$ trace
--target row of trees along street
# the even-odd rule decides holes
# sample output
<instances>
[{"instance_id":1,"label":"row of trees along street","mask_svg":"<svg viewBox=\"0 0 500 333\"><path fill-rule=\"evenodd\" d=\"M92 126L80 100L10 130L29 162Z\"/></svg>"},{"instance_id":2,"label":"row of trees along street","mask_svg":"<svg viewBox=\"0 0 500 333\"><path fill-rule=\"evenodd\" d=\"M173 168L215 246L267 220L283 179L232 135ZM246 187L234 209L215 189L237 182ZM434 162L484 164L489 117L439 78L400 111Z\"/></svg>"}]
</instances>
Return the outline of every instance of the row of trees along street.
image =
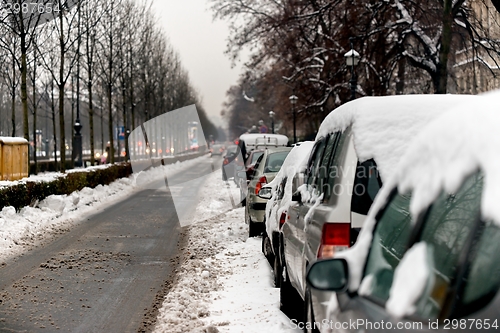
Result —
<instances>
[{"instance_id":1,"label":"row of trees along street","mask_svg":"<svg viewBox=\"0 0 500 333\"><path fill-rule=\"evenodd\" d=\"M363 0L210 0L215 18L228 21L232 27L227 52L233 59L237 59L242 50L250 50L251 56L247 64L248 69L238 84L230 89L223 114L228 120L234 136L262 119L268 119L267 113L273 109L276 118L284 123L281 133L290 134L292 117L289 96L298 95L297 112L297 125L304 137L315 132L323 118L332 110L350 99L350 68L346 66L344 54L350 51L350 38L362 58L356 69L357 76L356 97L363 96L417 93L465 93L460 81L466 73L463 66L475 66L472 72L474 82L479 80L479 69L485 81L491 81L498 74L500 43L500 17L493 5L500 7L497 0L424 0L420 1L404 0L368 1ZM471 92L480 92L482 88L478 87Z\"/></svg>"},{"instance_id":2,"label":"row of trees along street","mask_svg":"<svg viewBox=\"0 0 500 333\"><path fill-rule=\"evenodd\" d=\"M42 128L44 145L50 144L53 158L62 172L65 168L67 146L72 146L74 127L83 127L83 148L89 150L92 166L96 151L103 153L106 143L110 144L110 161L114 163L117 153L116 148L115 128L119 126L132 130L144 122L162 113L195 103L206 135L216 135L216 130L206 116L197 93L193 88L177 54L169 43L165 33L158 27L157 20L151 9L152 0L40 0L36 1L10 0L0 0L3 10L0 19L0 129L0 135L21 136L33 142L34 147L41 146L36 137ZM37 155L34 148L32 159L37 164Z\"/></svg>"}]
</instances>

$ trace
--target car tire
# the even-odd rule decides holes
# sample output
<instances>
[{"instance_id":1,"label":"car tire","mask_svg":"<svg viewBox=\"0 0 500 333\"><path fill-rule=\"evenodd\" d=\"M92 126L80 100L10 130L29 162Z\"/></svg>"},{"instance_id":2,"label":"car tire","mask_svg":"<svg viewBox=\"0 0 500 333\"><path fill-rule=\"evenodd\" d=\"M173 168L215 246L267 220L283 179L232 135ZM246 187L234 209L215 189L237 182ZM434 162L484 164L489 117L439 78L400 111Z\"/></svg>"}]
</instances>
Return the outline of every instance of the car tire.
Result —
<instances>
[{"instance_id":1,"label":"car tire","mask_svg":"<svg viewBox=\"0 0 500 333\"><path fill-rule=\"evenodd\" d=\"M315 318L313 308L312 306L311 293L309 288L306 288L304 304L304 316L305 322L303 328L304 326L304 333L320 333L315 324Z\"/></svg>"},{"instance_id":2,"label":"car tire","mask_svg":"<svg viewBox=\"0 0 500 333\"><path fill-rule=\"evenodd\" d=\"M272 266L274 265L274 259L275 255L274 255L270 239L267 234L267 232L263 232L262 243L262 251L267 260L271 267Z\"/></svg>"},{"instance_id":3,"label":"car tire","mask_svg":"<svg viewBox=\"0 0 500 333\"><path fill-rule=\"evenodd\" d=\"M285 277L282 281L280 287L280 310L291 319L295 319L299 322L303 322L303 301L299 294L290 282L286 266L283 266L283 270L285 273Z\"/></svg>"},{"instance_id":4,"label":"car tire","mask_svg":"<svg viewBox=\"0 0 500 333\"><path fill-rule=\"evenodd\" d=\"M274 279L274 284L276 288L280 288L282 280L283 280L282 274L283 272L281 267L281 263L278 254L275 254L274 259L273 265Z\"/></svg>"},{"instance_id":5,"label":"car tire","mask_svg":"<svg viewBox=\"0 0 500 333\"><path fill-rule=\"evenodd\" d=\"M249 237L255 237L259 235L260 235L260 229L258 224L252 221L252 220L247 210L245 210L245 218L247 223L249 227Z\"/></svg>"}]
</instances>

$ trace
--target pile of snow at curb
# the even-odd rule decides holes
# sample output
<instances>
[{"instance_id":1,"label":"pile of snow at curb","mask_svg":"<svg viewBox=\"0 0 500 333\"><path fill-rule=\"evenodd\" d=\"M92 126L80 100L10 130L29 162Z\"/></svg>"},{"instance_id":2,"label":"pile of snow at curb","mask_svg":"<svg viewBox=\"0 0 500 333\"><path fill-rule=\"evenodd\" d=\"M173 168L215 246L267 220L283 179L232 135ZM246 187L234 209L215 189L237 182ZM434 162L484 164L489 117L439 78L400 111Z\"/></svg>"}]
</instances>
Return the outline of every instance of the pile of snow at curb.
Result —
<instances>
[{"instance_id":1,"label":"pile of snow at curb","mask_svg":"<svg viewBox=\"0 0 500 333\"><path fill-rule=\"evenodd\" d=\"M469 95L403 95L399 96L366 97L355 100L345 104L332 111L325 119L321 125L316 138L320 138L337 131L344 131L348 126L352 125L355 148L361 163L372 158L377 162L377 167L383 182L390 177L394 172L399 159L404 153L409 144L421 130L424 126L445 112L464 104L472 102L482 97Z\"/></svg>"}]
</instances>

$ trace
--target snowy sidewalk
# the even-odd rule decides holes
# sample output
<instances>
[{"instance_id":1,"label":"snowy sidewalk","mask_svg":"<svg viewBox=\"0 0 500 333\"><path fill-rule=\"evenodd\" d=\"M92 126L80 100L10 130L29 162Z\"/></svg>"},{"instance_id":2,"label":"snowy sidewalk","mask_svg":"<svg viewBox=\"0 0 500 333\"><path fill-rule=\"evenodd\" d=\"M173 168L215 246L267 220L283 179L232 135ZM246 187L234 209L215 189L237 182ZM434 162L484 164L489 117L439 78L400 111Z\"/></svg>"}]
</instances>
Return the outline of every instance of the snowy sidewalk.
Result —
<instances>
[{"instance_id":1,"label":"snowy sidewalk","mask_svg":"<svg viewBox=\"0 0 500 333\"><path fill-rule=\"evenodd\" d=\"M188 332L301 332L293 329L289 319L279 309L279 289L273 287L271 268L262 254L260 237L248 239L248 227L244 222L244 208L239 208L224 212L220 211L221 207L227 206L229 198L224 191L228 191L226 183L222 181L219 172L215 172L207 180L200 193L200 203L197 208L195 221L199 221L188 227L188 239L185 251L185 258L179 269L178 280L165 299L162 307L159 311L155 332L183 333ZM233 193L238 191L233 182L229 182ZM213 216L216 212L218 216L203 221L203 216Z\"/></svg>"}]
</instances>

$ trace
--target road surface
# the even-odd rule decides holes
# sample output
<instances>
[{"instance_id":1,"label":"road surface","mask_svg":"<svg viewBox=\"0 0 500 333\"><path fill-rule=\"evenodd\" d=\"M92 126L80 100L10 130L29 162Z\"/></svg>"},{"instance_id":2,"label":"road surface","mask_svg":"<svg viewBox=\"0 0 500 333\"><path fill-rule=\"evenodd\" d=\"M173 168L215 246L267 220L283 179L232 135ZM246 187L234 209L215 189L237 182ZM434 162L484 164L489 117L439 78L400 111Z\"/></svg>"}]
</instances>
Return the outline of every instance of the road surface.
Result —
<instances>
[{"instance_id":1,"label":"road surface","mask_svg":"<svg viewBox=\"0 0 500 333\"><path fill-rule=\"evenodd\" d=\"M36 248L0 267L0 332L146 332L156 316L155 310L160 306L169 281L178 263L181 229L170 191L166 188L164 180L160 178L153 188L137 192L131 197L108 208L103 212L90 217L84 222L45 245ZM183 191L182 184L198 175L211 172L211 166L208 160L174 178L176 191ZM195 195L204 181L201 177L199 182L189 182L189 193ZM191 203L185 202L186 208Z\"/></svg>"}]
</instances>

